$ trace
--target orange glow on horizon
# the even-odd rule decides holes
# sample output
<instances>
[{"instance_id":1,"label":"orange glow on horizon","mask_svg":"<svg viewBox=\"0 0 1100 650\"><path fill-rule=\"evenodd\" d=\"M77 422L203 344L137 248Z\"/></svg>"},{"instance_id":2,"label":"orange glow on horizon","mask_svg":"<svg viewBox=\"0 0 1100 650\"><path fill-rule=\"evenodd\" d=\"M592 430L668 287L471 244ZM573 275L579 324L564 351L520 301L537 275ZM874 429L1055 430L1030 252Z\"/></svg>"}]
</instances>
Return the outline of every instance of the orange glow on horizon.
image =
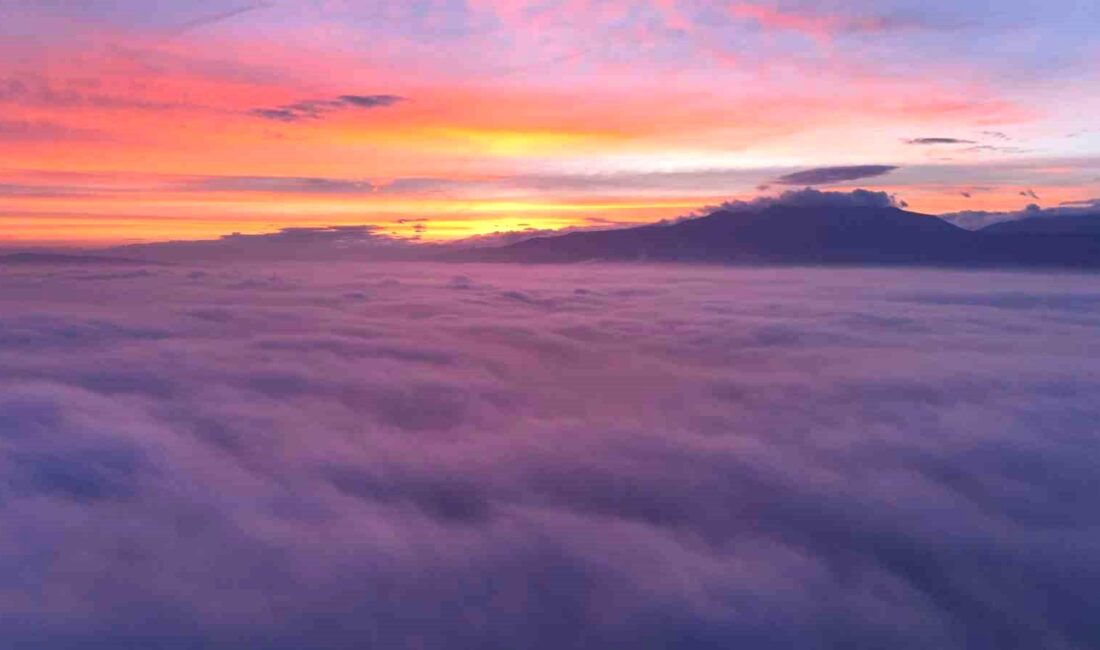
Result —
<instances>
[{"instance_id":1,"label":"orange glow on horizon","mask_svg":"<svg viewBox=\"0 0 1100 650\"><path fill-rule=\"evenodd\" d=\"M356 3L273 3L221 20L186 13L161 24L158 16L43 13L25 31L0 41L0 241L112 242L215 237L234 232L269 232L287 226L365 224L387 228L402 219L428 219L418 236L438 241L509 228L587 227L604 222L639 223L687 214L703 206L791 189L775 181L793 171L836 166L889 166L891 172L821 189L866 189L893 192L917 211L1018 210L1037 199L1046 207L1100 195L1092 122L1059 121L1065 103L1006 87L965 57L931 59L910 75L865 55L875 39L918 31L903 21L744 0L705 15L676 0L632 3L570 0L536 7L510 0L477 0L458 9L433 7L422 25L416 11L394 6L385 28L350 18ZM440 38L425 38L453 18L456 28ZM941 145L913 146L924 135ZM853 38L861 45L849 52L842 46Z\"/></svg>"}]
</instances>

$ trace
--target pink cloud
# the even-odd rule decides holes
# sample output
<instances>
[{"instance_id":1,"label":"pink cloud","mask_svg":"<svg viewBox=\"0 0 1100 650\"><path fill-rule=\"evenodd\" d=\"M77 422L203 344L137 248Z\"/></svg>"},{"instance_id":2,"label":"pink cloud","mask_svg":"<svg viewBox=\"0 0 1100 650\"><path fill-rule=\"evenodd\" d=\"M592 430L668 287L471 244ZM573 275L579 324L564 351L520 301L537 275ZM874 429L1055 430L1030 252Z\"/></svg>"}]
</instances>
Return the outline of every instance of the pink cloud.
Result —
<instances>
[{"instance_id":1,"label":"pink cloud","mask_svg":"<svg viewBox=\"0 0 1100 650\"><path fill-rule=\"evenodd\" d=\"M828 43L837 33L871 33L892 30L907 23L879 16L855 16L799 10L786 10L774 5L755 2L734 2L727 8L730 15L739 20L751 21L768 30L789 31L803 34L823 43Z\"/></svg>"}]
</instances>

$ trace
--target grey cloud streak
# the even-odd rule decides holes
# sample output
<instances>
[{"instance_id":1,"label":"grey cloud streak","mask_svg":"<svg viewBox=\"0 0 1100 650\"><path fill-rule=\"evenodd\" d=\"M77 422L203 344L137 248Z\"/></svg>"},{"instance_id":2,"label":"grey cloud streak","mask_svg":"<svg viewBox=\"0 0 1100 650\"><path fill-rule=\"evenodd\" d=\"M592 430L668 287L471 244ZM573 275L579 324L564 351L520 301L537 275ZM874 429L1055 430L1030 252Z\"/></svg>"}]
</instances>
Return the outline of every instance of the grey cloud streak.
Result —
<instances>
[{"instance_id":1,"label":"grey cloud streak","mask_svg":"<svg viewBox=\"0 0 1100 650\"><path fill-rule=\"evenodd\" d=\"M784 175L771 182L782 185L796 186L825 185L876 177L887 174L898 169L898 166L882 165L859 165L855 166L838 166L809 169Z\"/></svg>"},{"instance_id":2,"label":"grey cloud streak","mask_svg":"<svg viewBox=\"0 0 1100 650\"><path fill-rule=\"evenodd\" d=\"M937 145L960 144L977 144L972 140L944 137L923 137L905 140L905 144L916 145Z\"/></svg>"},{"instance_id":3,"label":"grey cloud streak","mask_svg":"<svg viewBox=\"0 0 1100 650\"><path fill-rule=\"evenodd\" d=\"M376 189L372 183L364 180L310 177L240 176L210 176L195 179L180 184L180 188L188 191L293 193L302 194L355 194L370 193Z\"/></svg>"},{"instance_id":4,"label":"grey cloud streak","mask_svg":"<svg viewBox=\"0 0 1100 650\"><path fill-rule=\"evenodd\" d=\"M308 100L267 108L258 108L248 111L250 115L268 120L284 122L296 122L319 119L333 112L342 110L355 109L367 110L391 106L407 100L406 98L394 95L381 94L377 95L356 95L346 94L330 100Z\"/></svg>"},{"instance_id":5,"label":"grey cloud streak","mask_svg":"<svg viewBox=\"0 0 1100 650\"><path fill-rule=\"evenodd\" d=\"M283 264L131 269L0 269L0 518L0 635L14 647L332 648L728 648L733 647L1088 648L1100 640L1092 612L1100 580L1100 515L1097 511L1097 363L1079 351L1098 344L1100 296L1093 277L897 271L403 265ZM289 239L324 236L312 231L286 234Z\"/></svg>"}]
</instances>

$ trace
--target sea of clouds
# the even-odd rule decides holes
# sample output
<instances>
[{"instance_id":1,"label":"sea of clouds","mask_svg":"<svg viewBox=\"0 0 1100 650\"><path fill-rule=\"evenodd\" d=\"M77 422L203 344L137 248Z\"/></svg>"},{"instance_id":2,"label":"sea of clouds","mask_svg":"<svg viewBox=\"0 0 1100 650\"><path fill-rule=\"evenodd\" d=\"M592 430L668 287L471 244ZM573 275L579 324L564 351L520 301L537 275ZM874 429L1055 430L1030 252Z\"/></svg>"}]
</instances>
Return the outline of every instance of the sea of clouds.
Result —
<instances>
[{"instance_id":1,"label":"sea of clouds","mask_svg":"<svg viewBox=\"0 0 1100 650\"><path fill-rule=\"evenodd\" d=\"M735 269L625 266L534 267L433 265L256 265L0 269L0 637L9 649L491 649L686 648L1086 649L1100 646L1100 286L1095 276L896 270Z\"/></svg>"}]
</instances>

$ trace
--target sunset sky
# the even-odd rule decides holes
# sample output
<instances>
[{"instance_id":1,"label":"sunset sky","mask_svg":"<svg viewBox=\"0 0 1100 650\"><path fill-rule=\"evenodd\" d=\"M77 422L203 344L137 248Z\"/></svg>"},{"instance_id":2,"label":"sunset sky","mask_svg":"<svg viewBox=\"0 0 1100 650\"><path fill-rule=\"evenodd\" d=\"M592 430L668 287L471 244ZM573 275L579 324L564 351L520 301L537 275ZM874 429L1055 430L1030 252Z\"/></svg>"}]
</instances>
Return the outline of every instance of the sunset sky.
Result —
<instances>
[{"instance_id":1,"label":"sunset sky","mask_svg":"<svg viewBox=\"0 0 1100 650\"><path fill-rule=\"evenodd\" d=\"M889 190L918 211L1017 210L1034 202L1046 207L1100 197L1100 4L1092 0L1006 0L930 4L923 0L545 0L537 3L502 0L275 0L251 3L246 0L0 0L0 242L7 244L79 244L211 238L233 232L259 233L290 226L372 224L399 236L438 240L509 230L636 223L689 213L701 206L806 186Z\"/></svg>"}]
</instances>

